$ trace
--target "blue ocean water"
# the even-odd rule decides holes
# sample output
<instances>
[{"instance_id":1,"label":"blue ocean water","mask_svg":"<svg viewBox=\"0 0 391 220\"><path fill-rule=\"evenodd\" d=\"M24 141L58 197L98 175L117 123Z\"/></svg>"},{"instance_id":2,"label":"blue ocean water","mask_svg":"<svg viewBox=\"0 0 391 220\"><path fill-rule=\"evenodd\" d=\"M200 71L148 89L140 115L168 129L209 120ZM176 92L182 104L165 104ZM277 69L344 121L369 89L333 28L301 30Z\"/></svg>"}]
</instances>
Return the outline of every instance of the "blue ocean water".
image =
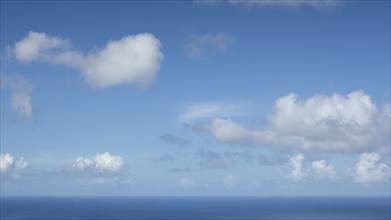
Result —
<instances>
[{"instance_id":1,"label":"blue ocean water","mask_svg":"<svg viewBox=\"0 0 391 220\"><path fill-rule=\"evenodd\" d=\"M390 198L337 197L215 197L1 197L1 209L0 220L7 220L89 220L119 220L126 219L133 220L137 219L144 220L202 220L236 220L277 219L281 220L290 219L322 219L326 220L335 219L360 220L385 219L391 219L391 205Z\"/></svg>"}]
</instances>

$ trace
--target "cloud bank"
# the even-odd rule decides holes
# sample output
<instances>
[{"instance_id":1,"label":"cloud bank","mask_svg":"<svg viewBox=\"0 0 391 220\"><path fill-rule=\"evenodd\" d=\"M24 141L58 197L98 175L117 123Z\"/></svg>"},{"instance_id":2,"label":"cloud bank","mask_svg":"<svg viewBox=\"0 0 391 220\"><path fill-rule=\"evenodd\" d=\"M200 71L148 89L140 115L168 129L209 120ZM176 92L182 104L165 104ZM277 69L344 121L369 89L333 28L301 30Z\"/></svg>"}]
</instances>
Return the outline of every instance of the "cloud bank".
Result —
<instances>
[{"instance_id":1,"label":"cloud bank","mask_svg":"<svg viewBox=\"0 0 391 220\"><path fill-rule=\"evenodd\" d=\"M10 89L11 92L10 103L13 110L16 114L19 119L24 118L31 118L33 114L33 106L31 100L31 93L33 90L34 84L30 81L19 75L15 74L10 74L0 73L1 81L1 89Z\"/></svg>"},{"instance_id":2,"label":"cloud bank","mask_svg":"<svg viewBox=\"0 0 391 220\"><path fill-rule=\"evenodd\" d=\"M218 117L214 118L210 123L201 125L201 130L210 134L219 141L231 144L256 145L270 145L278 147L293 147L308 151L333 152L363 152L375 150L389 152L390 140L390 104L384 106L382 111L378 111L370 96L361 91L356 91L344 96L337 94L330 96L316 95L302 101L294 94L290 94L276 100L273 111L267 116L266 124L261 127L248 127L231 119L225 119Z\"/></svg>"},{"instance_id":3,"label":"cloud bank","mask_svg":"<svg viewBox=\"0 0 391 220\"><path fill-rule=\"evenodd\" d=\"M124 162L122 158L121 157L116 155L112 155L108 152L106 152L102 154L98 153L95 157L89 158L78 157L75 161L73 165L73 167L75 171L84 172L118 172L122 170L124 166Z\"/></svg>"},{"instance_id":4,"label":"cloud bank","mask_svg":"<svg viewBox=\"0 0 391 220\"><path fill-rule=\"evenodd\" d=\"M157 77L161 62L163 59L163 54L160 50L161 42L151 34L147 33L126 36L119 40L110 40L103 49L97 50L92 50L86 54L72 49L72 45L70 41L60 37L52 36L42 33L30 31L27 37L16 43L13 48L13 52L17 60L24 63L28 63L36 61L62 65L73 68L81 72L88 84L96 88L104 88L121 84L128 84L140 87L146 87L154 83Z\"/></svg>"},{"instance_id":5,"label":"cloud bank","mask_svg":"<svg viewBox=\"0 0 391 220\"><path fill-rule=\"evenodd\" d=\"M235 38L230 34L222 32L218 33L208 33L201 35L193 35L188 41L185 45L185 49L188 56L192 58L197 58L202 56L207 49L214 49L219 51L223 51L227 48L230 43L231 45L234 41L235 43Z\"/></svg>"}]
</instances>

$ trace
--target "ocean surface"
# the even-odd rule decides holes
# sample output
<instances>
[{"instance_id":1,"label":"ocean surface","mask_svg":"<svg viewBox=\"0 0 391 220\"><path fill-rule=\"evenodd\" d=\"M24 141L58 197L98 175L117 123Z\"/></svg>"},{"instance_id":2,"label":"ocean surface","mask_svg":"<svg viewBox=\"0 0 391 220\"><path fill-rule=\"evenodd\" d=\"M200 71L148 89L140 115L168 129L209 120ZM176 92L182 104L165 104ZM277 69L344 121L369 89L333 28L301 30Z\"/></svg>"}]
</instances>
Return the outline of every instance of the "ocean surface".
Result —
<instances>
[{"instance_id":1,"label":"ocean surface","mask_svg":"<svg viewBox=\"0 0 391 220\"><path fill-rule=\"evenodd\" d=\"M391 219L391 202L389 197L385 198L372 197L368 198L360 197L1 197L1 220L87 220L115 220L128 219L133 220L137 219L144 220L184 220L188 219L195 220L250 220L277 219L281 220L290 219L322 219L326 220L335 219L355 220L360 219L370 220Z\"/></svg>"}]
</instances>

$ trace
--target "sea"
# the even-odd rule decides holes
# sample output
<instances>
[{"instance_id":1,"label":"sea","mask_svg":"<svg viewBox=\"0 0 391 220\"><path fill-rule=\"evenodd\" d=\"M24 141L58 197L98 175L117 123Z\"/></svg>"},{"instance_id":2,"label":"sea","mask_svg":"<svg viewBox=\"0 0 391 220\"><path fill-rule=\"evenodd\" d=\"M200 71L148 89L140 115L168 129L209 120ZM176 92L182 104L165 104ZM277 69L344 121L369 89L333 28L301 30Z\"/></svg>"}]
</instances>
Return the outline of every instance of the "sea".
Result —
<instances>
[{"instance_id":1,"label":"sea","mask_svg":"<svg viewBox=\"0 0 391 220\"><path fill-rule=\"evenodd\" d=\"M390 197L1 197L0 220L123 220L127 219L132 220L270 220L299 220L303 219L320 220L391 220L391 204Z\"/></svg>"}]
</instances>

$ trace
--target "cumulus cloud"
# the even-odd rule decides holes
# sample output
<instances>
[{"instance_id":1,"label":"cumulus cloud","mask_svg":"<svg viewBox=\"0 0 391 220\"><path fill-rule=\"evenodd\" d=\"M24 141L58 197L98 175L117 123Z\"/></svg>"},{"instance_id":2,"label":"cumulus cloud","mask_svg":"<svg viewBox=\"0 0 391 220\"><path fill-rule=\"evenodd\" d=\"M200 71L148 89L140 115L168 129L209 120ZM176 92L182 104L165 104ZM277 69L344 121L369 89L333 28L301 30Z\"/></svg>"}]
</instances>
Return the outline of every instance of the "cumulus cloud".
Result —
<instances>
[{"instance_id":1,"label":"cumulus cloud","mask_svg":"<svg viewBox=\"0 0 391 220\"><path fill-rule=\"evenodd\" d=\"M85 54L79 51L72 50L72 46L69 40L54 36L50 36L44 33L29 31L28 36L15 44L13 50L16 59L22 62L27 63L34 61L46 62L71 67L81 72L83 76L90 85L97 88L104 88L121 84L129 84L141 87L146 87L154 83L157 77L163 55L160 49L161 42L151 34L147 33L126 36L119 40L110 40L103 49L97 50L93 50Z\"/></svg>"},{"instance_id":2,"label":"cumulus cloud","mask_svg":"<svg viewBox=\"0 0 391 220\"><path fill-rule=\"evenodd\" d=\"M100 172L118 172L122 170L124 166L124 162L122 158L121 157L116 155L112 155L108 152L107 152L100 154L99 152L95 157L89 158L78 157L75 161L73 165L74 170L82 172L84 171L93 172L97 171Z\"/></svg>"},{"instance_id":3,"label":"cumulus cloud","mask_svg":"<svg viewBox=\"0 0 391 220\"><path fill-rule=\"evenodd\" d=\"M172 134L166 134L161 136L160 137L160 141L161 139L164 143L176 145L180 147L183 147L191 145L191 141L183 138L178 137Z\"/></svg>"},{"instance_id":4,"label":"cumulus cloud","mask_svg":"<svg viewBox=\"0 0 391 220\"><path fill-rule=\"evenodd\" d=\"M255 128L249 128L231 119L215 118L208 124L201 126L203 130L209 133L217 139L225 143L242 144L252 144L297 147L303 150L323 151L324 152L362 152L375 149L379 150L384 149L389 151L390 141L390 116L389 111L390 105L385 105L382 112L378 111L370 96L361 91L356 91L344 96L337 94L330 96L317 95L302 101L298 99L297 95L291 94L278 99L275 103L274 110L267 117L266 125Z\"/></svg>"},{"instance_id":5,"label":"cumulus cloud","mask_svg":"<svg viewBox=\"0 0 391 220\"><path fill-rule=\"evenodd\" d=\"M305 176L307 175L304 171L302 167L302 163L304 159L304 156L300 154L293 156L289 159L289 162L293 169L292 170L290 174L290 178L295 182L298 182L304 180Z\"/></svg>"},{"instance_id":6,"label":"cumulus cloud","mask_svg":"<svg viewBox=\"0 0 391 220\"><path fill-rule=\"evenodd\" d=\"M19 119L32 117L33 113L33 107L30 95L32 91L34 86L32 81L28 80L21 76L16 74L10 74L0 73L1 81L1 89L10 89L11 93L10 101L10 105L16 114Z\"/></svg>"},{"instance_id":7,"label":"cumulus cloud","mask_svg":"<svg viewBox=\"0 0 391 220\"><path fill-rule=\"evenodd\" d=\"M16 158L8 153L1 153L0 156L0 172L2 177L5 176L3 177L10 175L14 178L16 178L20 177L19 174L21 172L27 168L29 167L29 163L22 157Z\"/></svg>"},{"instance_id":8,"label":"cumulus cloud","mask_svg":"<svg viewBox=\"0 0 391 220\"><path fill-rule=\"evenodd\" d=\"M238 0L194 0L195 4L204 5L215 6L226 2L232 5L236 6L240 6L248 8L259 7L266 7L289 8L293 8L310 7L318 10L322 10L335 8L343 5L343 1L335 0L321 0L323 1L315 0L293 0L295 1L289 0L250 0L246 1Z\"/></svg>"},{"instance_id":9,"label":"cumulus cloud","mask_svg":"<svg viewBox=\"0 0 391 220\"><path fill-rule=\"evenodd\" d=\"M378 153L370 153L366 152L361 154L357 163L355 167L355 171L353 176L355 181L355 182L362 183L388 182L389 182L391 177L390 170L390 166L380 162L382 156Z\"/></svg>"},{"instance_id":10,"label":"cumulus cloud","mask_svg":"<svg viewBox=\"0 0 391 220\"><path fill-rule=\"evenodd\" d=\"M332 164L328 163L327 161L322 159L323 160L320 160L312 161L311 166L312 164L312 169L313 169L317 178L321 179L332 180L336 179L336 173Z\"/></svg>"},{"instance_id":11,"label":"cumulus cloud","mask_svg":"<svg viewBox=\"0 0 391 220\"><path fill-rule=\"evenodd\" d=\"M218 33L209 33L201 35L193 35L188 41L185 45L185 49L188 56L193 58L197 58L203 55L204 52L208 49L214 49L219 51L223 51L227 48L230 43L231 45L234 41L235 43L235 39L231 34L227 33L222 32Z\"/></svg>"}]
</instances>

